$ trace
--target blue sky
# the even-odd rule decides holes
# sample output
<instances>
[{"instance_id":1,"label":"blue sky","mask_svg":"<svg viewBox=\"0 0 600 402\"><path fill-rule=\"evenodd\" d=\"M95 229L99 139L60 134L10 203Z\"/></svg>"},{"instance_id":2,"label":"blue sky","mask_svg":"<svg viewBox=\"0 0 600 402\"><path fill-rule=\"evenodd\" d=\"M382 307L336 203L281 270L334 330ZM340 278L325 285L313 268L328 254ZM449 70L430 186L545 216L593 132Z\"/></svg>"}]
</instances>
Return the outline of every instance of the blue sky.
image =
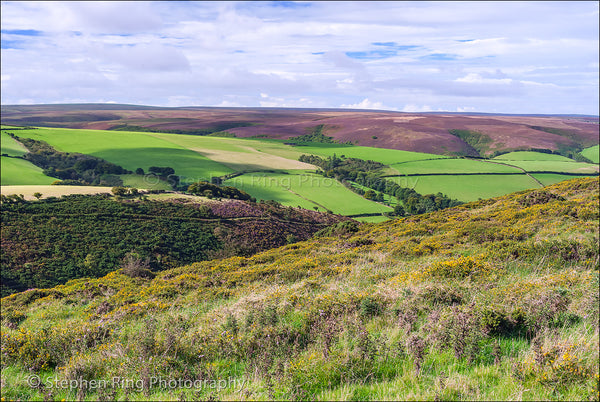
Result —
<instances>
[{"instance_id":1,"label":"blue sky","mask_svg":"<svg viewBox=\"0 0 600 402\"><path fill-rule=\"evenodd\" d=\"M29 2L7 1L1 3L1 103L8 104L110 102L165 106L230 106L368 108L415 112L422 111L599 114L599 3L590 1L511 2L394 2L390 1L246 2L157 2Z\"/></svg>"}]
</instances>

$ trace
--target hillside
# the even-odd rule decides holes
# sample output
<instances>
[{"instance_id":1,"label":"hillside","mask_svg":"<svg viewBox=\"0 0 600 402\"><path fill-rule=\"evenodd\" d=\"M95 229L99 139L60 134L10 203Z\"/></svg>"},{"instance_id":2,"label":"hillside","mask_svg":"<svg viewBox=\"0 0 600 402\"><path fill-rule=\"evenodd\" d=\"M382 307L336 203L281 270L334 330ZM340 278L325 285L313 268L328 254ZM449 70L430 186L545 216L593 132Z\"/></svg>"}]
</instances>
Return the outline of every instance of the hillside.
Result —
<instances>
[{"instance_id":1,"label":"hillside","mask_svg":"<svg viewBox=\"0 0 600 402\"><path fill-rule=\"evenodd\" d=\"M46 198L39 201L29 201L2 196L1 210L2 222L2 296L34 287L52 287L74 278L103 276L115 269L127 259L155 272L185 264L219 257L244 256L299 240L306 240L319 230L331 224L347 218L295 208L283 207L275 203L252 203L235 200L198 202L183 198L166 201L151 200L145 195L131 199L118 200L107 194L94 196L76 195Z\"/></svg>"},{"instance_id":2,"label":"hillside","mask_svg":"<svg viewBox=\"0 0 600 402\"><path fill-rule=\"evenodd\" d=\"M31 289L2 299L2 397L8 399L86 399L171 400L182 399L403 400L595 400L599 399L598 178L568 180L542 189L524 191L422 215L357 227L345 222L324 231L315 238L253 255L196 263L160 272L153 278L128 275L125 268L96 279L78 279L52 289ZM64 379L72 388L51 387ZM37 378L45 387L35 387Z\"/></svg>"},{"instance_id":3,"label":"hillside","mask_svg":"<svg viewBox=\"0 0 600 402\"><path fill-rule=\"evenodd\" d=\"M598 144L599 130L598 117L549 115L545 116L435 113L402 113L398 112L332 109L225 108L193 107L166 108L126 105L76 104L72 105L2 105L2 124L111 130L174 132L202 135L225 131L238 137L257 137L285 139L317 132L343 143L350 142L358 145L448 155L488 156L494 153L535 148L571 152Z\"/></svg>"}]
</instances>

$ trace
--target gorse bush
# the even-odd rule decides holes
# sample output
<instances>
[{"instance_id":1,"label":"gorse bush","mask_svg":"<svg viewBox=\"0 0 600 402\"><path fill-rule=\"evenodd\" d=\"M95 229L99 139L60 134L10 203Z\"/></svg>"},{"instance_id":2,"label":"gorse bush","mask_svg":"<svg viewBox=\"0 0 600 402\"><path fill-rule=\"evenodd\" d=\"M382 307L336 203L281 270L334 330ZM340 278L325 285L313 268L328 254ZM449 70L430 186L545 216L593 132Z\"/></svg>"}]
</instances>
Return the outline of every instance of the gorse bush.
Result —
<instances>
[{"instance_id":1,"label":"gorse bush","mask_svg":"<svg viewBox=\"0 0 600 402\"><path fill-rule=\"evenodd\" d=\"M27 387L26 376L32 373L64 379L95 379L128 378L139 382L139 388L53 390L54 399L236 399L317 400L473 399L598 400L598 265L592 244L597 237L598 182L578 179L548 187L544 191L564 198L551 197L549 202L521 205L527 191L389 222L356 226L340 224L322 237L293 243L248 257L241 256L198 262L155 273L155 278L127 274L126 266L97 279L76 279L54 288L29 290L2 298L2 396L8 399L43 399L46 391ZM210 381L231 378L244 383L218 389L168 389L151 385L153 377ZM144 259L119 262L144 268ZM503 232L502 250L493 232ZM510 228L524 235L506 236Z\"/></svg>"}]
</instances>

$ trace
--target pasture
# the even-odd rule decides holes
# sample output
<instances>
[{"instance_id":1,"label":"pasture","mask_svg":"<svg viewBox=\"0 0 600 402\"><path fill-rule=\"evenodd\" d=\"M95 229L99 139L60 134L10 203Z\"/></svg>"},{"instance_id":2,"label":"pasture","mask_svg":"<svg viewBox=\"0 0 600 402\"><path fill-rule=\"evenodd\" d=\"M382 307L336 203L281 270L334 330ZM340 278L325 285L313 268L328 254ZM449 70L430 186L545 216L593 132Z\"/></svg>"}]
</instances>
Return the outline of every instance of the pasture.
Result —
<instances>
[{"instance_id":1,"label":"pasture","mask_svg":"<svg viewBox=\"0 0 600 402\"><path fill-rule=\"evenodd\" d=\"M446 174L453 173L457 174L470 173L519 173L523 172L519 169L501 164L491 163L485 161L473 159L449 159L435 159L415 161L390 165L390 167L394 169L400 174Z\"/></svg>"},{"instance_id":2,"label":"pasture","mask_svg":"<svg viewBox=\"0 0 600 402\"><path fill-rule=\"evenodd\" d=\"M535 180L524 174L516 174L514 175L454 175L422 176L403 178L405 177L395 177L389 179L401 184L405 183L409 178L414 184L414 190L422 194L433 194L440 192L450 197L466 202L489 198L527 189L540 188L539 184Z\"/></svg>"},{"instance_id":3,"label":"pasture","mask_svg":"<svg viewBox=\"0 0 600 402\"><path fill-rule=\"evenodd\" d=\"M545 185L573 177L561 173L598 174L598 164L579 163L559 155L525 151L510 152L490 160L459 158L416 152L340 144L320 144L287 145L285 140L249 138L245 139L160 133L50 128L40 128L15 132L19 136L45 141L60 151L94 155L133 171L140 167L147 173L150 166L171 166L181 178L181 183L190 183L236 172L244 174L224 182L247 192L256 198L266 200L272 199L288 206L299 206L309 209L327 210L346 215L389 212L389 207L367 200L346 188L338 182L315 174L316 166L297 161L302 154L311 154L326 158L333 155L377 161L390 166L383 172L403 187L413 188L421 194L442 193L462 201L469 201L501 195L520 190L540 187L539 183L523 172L537 172L534 177ZM49 184L56 179L44 176L41 170L24 160L2 157L2 184ZM133 175L121 175L124 185L144 189L169 189L169 185L147 176ZM2 152L11 155L22 155L25 151L22 146L2 132ZM581 152L593 159L598 150L597 145Z\"/></svg>"},{"instance_id":4,"label":"pasture","mask_svg":"<svg viewBox=\"0 0 600 402\"><path fill-rule=\"evenodd\" d=\"M600 145L596 145L582 150L580 153L584 156L590 160L595 163L600 163Z\"/></svg>"},{"instance_id":5,"label":"pasture","mask_svg":"<svg viewBox=\"0 0 600 402\"><path fill-rule=\"evenodd\" d=\"M76 152L99 157L133 171L140 167L147 171L150 166L169 166L175 169L176 174L180 175L183 181L191 182L232 173L233 170L198 153L184 147L148 134L122 131L82 130L68 129L45 128L30 130L20 130L16 135L46 142L60 151L67 152Z\"/></svg>"},{"instance_id":6,"label":"pasture","mask_svg":"<svg viewBox=\"0 0 600 402\"><path fill-rule=\"evenodd\" d=\"M346 188L336 180L308 172L298 173L290 171L289 174L281 173L252 173L239 176L225 182L225 184L237 187L247 192L258 199L274 199L288 206L301 206L308 209L316 208L320 211L331 210L334 214L349 215L365 213L375 213L390 212L391 208L368 200Z\"/></svg>"},{"instance_id":7,"label":"pasture","mask_svg":"<svg viewBox=\"0 0 600 402\"><path fill-rule=\"evenodd\" d=\"M21 144L17 141L8 135L6 132L2 131L0 140L1 148L0 154L6 154L10 156L21 156L27 153L27 149Z\"/></svg>"},{"instance_id":8,"label":"pasture","mask_svg":"<svg viewBox=\"0 0 600 402\"><path fill-rule=\"evenodd\" d=\"M569 173L588 174L592 175L598 173L599 169L598 165L596 164L585 163L572 161L541 161L526 160L522 161L507 161L504 163L521 168L528 172L539 172L560 173L564 172Z\"/></svg>"},{"instance_id":9,"label":"pasture","mask_svg":"<svg viewBox=\"0 0 600 402\"><path fill-rule=\"evenodd\" d=\"M13 185L25 185L50 184L58 179L46 176L42 173L42 169L23 159L13 158L2 156L0 159L0 167L1 171L0 176L0 181L2 186Z\"/></svg>"},{"instance_id":10,"label":"pasture","mask_svg":"<svg viewBox=\"0 0 600 402\"><path fill-rule=\"evenodd\" d=\"M503 154L498 156L492 159L498 160L519 161L554 161L573 162L573 160L561 155L551 154L539 152L527 151L516 151Z\"/></svg>"}]
</instances>

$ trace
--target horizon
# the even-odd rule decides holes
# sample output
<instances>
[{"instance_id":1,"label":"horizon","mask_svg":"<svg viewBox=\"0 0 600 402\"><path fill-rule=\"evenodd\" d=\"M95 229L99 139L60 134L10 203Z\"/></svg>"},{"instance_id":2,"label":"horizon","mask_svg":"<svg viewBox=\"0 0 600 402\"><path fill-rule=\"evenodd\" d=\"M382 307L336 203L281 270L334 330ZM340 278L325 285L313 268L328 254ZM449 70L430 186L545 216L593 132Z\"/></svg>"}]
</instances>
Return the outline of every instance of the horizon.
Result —
<instances>
[{"instance_id":1,"label":"horizon","mask_svg":"<svg viewBox=\"0 0 600 402\"><path fill-rule=\"evenodd\" d=\"M599 116L599 3L586 1L458 2L374 2L358 1L332 2L254 1L232 2L203 1L103 2L46 2L6 1L2 3L1 28L1 105L84 104L123 104L162 107L200 107L337 109L416 113L480 113L518 115L572 115Z\"/></svg>"},{"instance_id":2,"label":"horizon","mask_svg":"<svg viewBox=\"0 0 600 402\"><path fill-rule=\"evenodd\" d=\"M118 103L111 102L99 103L89 102L91 103L52 103L30 104L12 104L0 105L0 108L7 107L63 106L118 106L142 108L173 109L228 109L251 110L295 110L318 111L360 112L381 113L418 114L442 114L465 115L489 115L522 116L560 116L567 117L571 116L578 117L583 117L600 118L600 115L575 113L515 113L493 112L460 112L440 110L436 111L410 112L394 110L378 109L358 109L327 107L284 107L242 106L206 106L194 105L172 106L146 105L140 104Z\"/></svg>"}]
</instances>

